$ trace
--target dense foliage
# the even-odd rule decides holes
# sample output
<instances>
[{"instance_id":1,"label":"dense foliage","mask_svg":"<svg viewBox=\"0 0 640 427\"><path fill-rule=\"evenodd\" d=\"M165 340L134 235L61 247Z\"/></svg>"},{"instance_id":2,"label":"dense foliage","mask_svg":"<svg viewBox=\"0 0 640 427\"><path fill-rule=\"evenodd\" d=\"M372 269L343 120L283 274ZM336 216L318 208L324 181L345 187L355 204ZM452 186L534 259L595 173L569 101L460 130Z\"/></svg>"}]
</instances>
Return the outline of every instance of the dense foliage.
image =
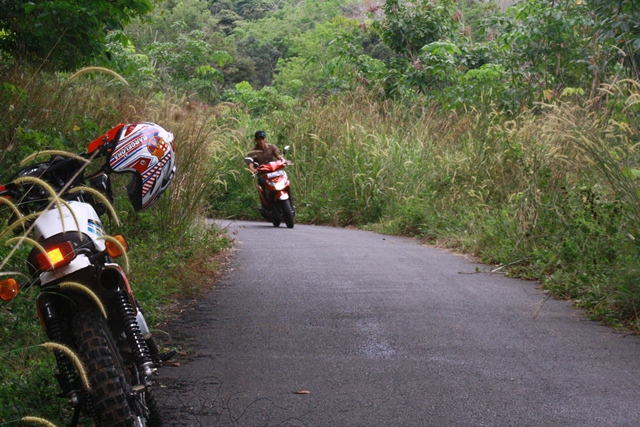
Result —
<instances>
[{"instance_id":1,"label":"dense foliage","mask_svg":"<svg viewBox=\"0 0 640 427\"><path fill-rule=\"evenodd\" d=\"M72 70L99 56L105 52L105 39L108 31L121 29L135 17L147 15L153 8L152 0L94 0L90 2L74 0L2 0L0 18L0 51L12 57L21 63L26 61L56 69Z\"/></svg>"}]
</instances>

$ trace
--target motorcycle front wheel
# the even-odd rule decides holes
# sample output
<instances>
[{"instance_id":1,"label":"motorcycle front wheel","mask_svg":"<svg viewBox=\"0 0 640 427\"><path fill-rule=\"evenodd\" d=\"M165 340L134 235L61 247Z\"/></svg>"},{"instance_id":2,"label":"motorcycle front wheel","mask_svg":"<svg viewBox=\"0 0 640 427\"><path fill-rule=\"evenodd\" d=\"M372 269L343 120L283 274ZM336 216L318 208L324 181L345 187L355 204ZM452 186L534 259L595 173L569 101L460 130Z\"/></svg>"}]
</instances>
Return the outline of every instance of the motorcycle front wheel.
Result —
<instances>
[{"instance_id":1,"label":"motorcycle front wheel","mask_svg":"<svg viewBox=\"0 0 640 427\"><path fill-rule=\"evenodd\" d=\"M293 210L291 204L291 199L281 200L281 206L282 212L286 226L289 228L293 228L294 227Z\"/></svg>"},{"instance_id":2,"label":"motorcycle front wheel","mask_svg":"<svg viewBox=\"0 0 640 427\"><path fill-rule=\"evenodd\" d=\"M145 415L139 403L135 404L133 399L138 398L133 396L131 383L118 348L105 320L100 313L93 311L79 311L73 319L73 331L77 346L78 354L85 366L91 389L89 393L93 402L95 422L104 427L156 427L161 425L157 406L148 390L143 393L142 398L148 408Z\"/></svg>"},{"instance_id":3,"label":"motorcycle front wheel","mask_svg":"<svg viewBox=\"0 0 640 427\"><path fill-rule=\"evenodd\" d=\"M274 202L272 204L271 217L271 221L274 227L279 227L281 223L281 209L278 203Z\"/></svg>"}]
</instances>

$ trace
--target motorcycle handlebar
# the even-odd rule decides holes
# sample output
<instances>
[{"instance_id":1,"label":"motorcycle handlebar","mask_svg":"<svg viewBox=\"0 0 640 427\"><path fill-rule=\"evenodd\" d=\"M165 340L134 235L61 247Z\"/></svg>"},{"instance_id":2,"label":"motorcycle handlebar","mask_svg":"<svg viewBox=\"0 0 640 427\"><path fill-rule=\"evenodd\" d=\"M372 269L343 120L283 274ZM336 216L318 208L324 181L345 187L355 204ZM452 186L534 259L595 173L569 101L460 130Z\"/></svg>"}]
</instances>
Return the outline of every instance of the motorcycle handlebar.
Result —
<instances>
[{"instance_id":1,"label":"motorcycle handlebar","mask_svg":"<svg viewBox=\"0 0 640 427\"><path fill-rule=\"evenodd\" d=\"M89 162L97 157L103 157L105 154L101 148L100 151L92 153L87 152L74 154L74 155L63 156L58 153L52 153L51 157L46 161L31 164L21 169L14 175L14 179L25 177L32 177L39 178L50 184L56 191L60 190L71 182L73 182L72 187L92 179L94 177L108 172L108 165L104 166L95 173L85 178L83 170L89 163ZM13 182L5 184L0 184L0 198L20 200L22 202L30 202L42 199L42 191L33 191L37 184L27 183L16 184Z\"/></svg>"}]
</instances>

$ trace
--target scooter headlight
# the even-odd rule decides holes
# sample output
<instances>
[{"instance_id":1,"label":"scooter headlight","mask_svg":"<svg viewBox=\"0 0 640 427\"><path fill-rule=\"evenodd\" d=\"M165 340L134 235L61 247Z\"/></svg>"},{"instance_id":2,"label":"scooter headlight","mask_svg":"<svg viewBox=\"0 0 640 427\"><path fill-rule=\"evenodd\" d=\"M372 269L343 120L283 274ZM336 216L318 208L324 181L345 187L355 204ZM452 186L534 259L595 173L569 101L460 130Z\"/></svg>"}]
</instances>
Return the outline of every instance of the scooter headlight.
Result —
<instances>
[{"instance_id":1,"label":"scooter headlight","mask_svg":"<svg viewBox=\"0 0 640 427\"><path fill-rule=\"evenodd\" d=\"M286 182L283 179L282 181L276 182L274 186L274 188L278 191L284 190Z\"/></svg>"}]
</instances>

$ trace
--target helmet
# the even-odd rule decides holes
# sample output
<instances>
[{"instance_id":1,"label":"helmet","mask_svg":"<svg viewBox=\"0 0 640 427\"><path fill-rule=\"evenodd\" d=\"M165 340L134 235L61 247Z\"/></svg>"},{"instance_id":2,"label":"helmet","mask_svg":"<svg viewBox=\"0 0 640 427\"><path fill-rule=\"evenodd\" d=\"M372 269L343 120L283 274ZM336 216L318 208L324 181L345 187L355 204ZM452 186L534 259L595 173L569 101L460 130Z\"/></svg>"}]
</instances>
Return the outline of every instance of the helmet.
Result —
<instances>
[{"instance_id":1,"label":"helmet","mask_svg":"<svg viewBox=\"0 0 640 427\"><path fill-rule=\"evenodd\" d=\"M149 207L158 200L163 191L170 185L175 173L175 150L173 134L156 124L148 122L123 125L115 140L115 145L109 159L109 165L112 171L118 173L132 173L132 179L127 187L127 194L136 212Z\"/></svg>"},{"instance_id":2,"label":"helmet","mask_svg":"<svg viewBox=\"0 0 640 427\"><path fill-rule=\"evenodd\" d=\"M255 139L262 138L266 138L266 133L267 132L260 130L256 132L255 133L254 137Z\"/></svg>"}]
</instances>

